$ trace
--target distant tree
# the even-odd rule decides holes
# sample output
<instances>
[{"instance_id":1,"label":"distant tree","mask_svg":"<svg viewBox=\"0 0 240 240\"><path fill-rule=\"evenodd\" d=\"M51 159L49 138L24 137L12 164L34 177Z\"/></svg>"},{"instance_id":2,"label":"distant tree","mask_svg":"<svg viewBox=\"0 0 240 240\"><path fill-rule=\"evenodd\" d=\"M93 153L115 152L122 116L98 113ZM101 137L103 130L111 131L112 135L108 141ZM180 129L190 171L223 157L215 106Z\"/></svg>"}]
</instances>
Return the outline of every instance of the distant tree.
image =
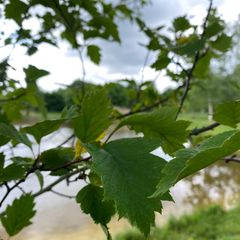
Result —
<instances>
[{"instance_id":1,"label":"distant tree","mask_svg":"<svg viewBox=\"0 0 240 240\"><path fill-rule=\"evenodd\" d=\"M44 93L44 99L46 103L46 107L49 112L58 112L62 111L65 106L66 105L63 97L60 93L56 92L51 92L53 93Z\"/></svg>"}]
</instances>

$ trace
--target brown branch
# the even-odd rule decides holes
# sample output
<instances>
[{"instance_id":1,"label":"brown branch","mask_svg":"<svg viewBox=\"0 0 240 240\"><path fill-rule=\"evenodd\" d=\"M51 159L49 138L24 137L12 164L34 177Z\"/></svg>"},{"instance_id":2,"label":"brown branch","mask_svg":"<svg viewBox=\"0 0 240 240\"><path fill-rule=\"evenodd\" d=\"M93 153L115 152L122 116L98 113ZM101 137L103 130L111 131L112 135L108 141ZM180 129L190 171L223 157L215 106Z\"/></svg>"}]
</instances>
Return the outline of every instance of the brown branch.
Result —
<instances>
[{"instance_id":1,"label":"brown branch","mask_svg":"<svg viewBox=\"0 0 240 240\"><path fill-rule=\"evenodd\" d=\"M179 108L176 117L177 118L180 113L182 109L187 96L190 89L191 82L193 77L193 73L195 69L200 58L200 50L196 52L194 59L193 64L190 70L188 76L187 74L187 78L185 82L185 88L183 94L181 98ZM203 39L205 35L206 31L207 24L210 14L212 8L213 0L210 0L210 2L209 6L205 20L203 24L203 31L200 39Z\"/></svg>"},{"instance_id":2,"label":"brown branch","mask_svg":"<svg viewBox=\"0 0 240 240\"><path fill-rule=\"evenodd\" d=\"M232 162L239 163L240 165L240 158L235 156L231 156L229 157L225 157L224 159L226 163Z\"/></svg>"},{"instance_id":3,"label":"brown branch","mask_svg":"<svg viewBox=\"0 0 240 240\"><path fill-rule=\"evenodd\" d=\"M207 126L201 128L197 128L193 129L191 133L190 132L190 136L196 136L204 132L206 132L210 130L212 130L220 125L219 123L215 122Z\"/></svg>"},{"instance_id":4,"label":"brown branch","mask_svg":"<svg viewBox=\"0 0 240 240\"><path fill-rule=\"evenodd\" d=\"M32 195L34 198L39 196L46 192L48 192L52 190L52 188L58 184L66 179L67 179L77 174L86 169L86 167L82 167L81 169L78 169L65 175L60 177L55 181L51 183L51 184L37 192Z\"/></svg>"},{"instance_id":5,"label":"brown branch","mask_svg":"<svg viewBox=\"0 0 240 240\"><path fill-rule=\"evenodd\" d=\"M117 117L117 119L121 119L137 113L139 113L152 110L153 109L164 103L165 103L169 100L171 95L174 93L176 93L186 85L184 84L181 85L177 87L177 88L173 90L173 92L164 98L159 100L156 102L148 106L143 107L145 108L140 108L139 110L133 111L129 111L128 113L124 114L121 115Z\"/></svg>"}]
</instances>

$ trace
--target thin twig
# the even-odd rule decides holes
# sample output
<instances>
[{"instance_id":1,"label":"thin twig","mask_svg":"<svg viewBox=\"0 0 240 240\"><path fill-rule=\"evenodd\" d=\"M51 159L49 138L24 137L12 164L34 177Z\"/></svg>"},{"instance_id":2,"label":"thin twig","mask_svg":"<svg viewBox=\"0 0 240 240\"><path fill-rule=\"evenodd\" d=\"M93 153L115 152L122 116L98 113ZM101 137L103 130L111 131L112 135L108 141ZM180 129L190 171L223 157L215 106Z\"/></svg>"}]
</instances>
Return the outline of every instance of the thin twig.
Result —
<instances>
[{"instance_id":1,"label":"thin twig","mask_svg":"<svg viewBox=\"0 0 240 240\"><path fill-rule=\"evenodd\" d=\"M207 126L201 128L197 128L193 129L191 133L190 132L190 136L196 136L202 133L207 131L212 130L220 125L219 123L215 122Z\"/></svg>"},{"instance_id":2,"label":"thin twig","mask_svg":"<svg viewBox=\"0 0 240 240\"><path fill-rule=\"evenodd\" d=\"M191 82L193 75L193 73L195 69L200 58L200 51L197 51L194 58L193 64L190 70L188 75L187 76L185 87L183 94L181 98L177 114L176 115L176 119L180 113L182 109L187 96L190 89ZM200 39L204 39L204 38L206 31L207 24L210 14L212 8L213 0L210 0L210 2L209 6L205 20L203 24L203 31Z\"/></svg>"},{"instance_id":3,"label":"thin twig","mask_svg":"<svg viewBox=\"0 0 240 240\"><path fill-rule=\"evenodd\" d=\"M75 198L75 196L72 196L61 193L56 191L52 189L50 191L55 194L59 196L71 199Z\"/></svg>"}]
</instances>

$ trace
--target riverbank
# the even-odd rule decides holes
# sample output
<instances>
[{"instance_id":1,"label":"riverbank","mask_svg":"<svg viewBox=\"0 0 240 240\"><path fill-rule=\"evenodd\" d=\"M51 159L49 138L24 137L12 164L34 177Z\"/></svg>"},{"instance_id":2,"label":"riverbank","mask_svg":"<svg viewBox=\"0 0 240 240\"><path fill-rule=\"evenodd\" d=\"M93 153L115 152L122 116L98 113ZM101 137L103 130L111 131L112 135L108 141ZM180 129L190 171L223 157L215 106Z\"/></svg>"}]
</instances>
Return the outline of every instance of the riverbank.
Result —
<instances>
[{"instance_id":1,"label":"riverbank","mask_svg":"<svg viewBox=\"0 0 240 240\"><path fill-rule=\"evenodd\" d=\"M174 217L170 218L168 222L164 227L160 228L153 229L149 240L215 240L240 240L240 206L227 211L219 206L215 205L209 207L200 209L191 214L182 216L179 218ZM133 230L117 235L113 240L143 240L145 239L137 230Z\"/></svg>"}]
</instances>

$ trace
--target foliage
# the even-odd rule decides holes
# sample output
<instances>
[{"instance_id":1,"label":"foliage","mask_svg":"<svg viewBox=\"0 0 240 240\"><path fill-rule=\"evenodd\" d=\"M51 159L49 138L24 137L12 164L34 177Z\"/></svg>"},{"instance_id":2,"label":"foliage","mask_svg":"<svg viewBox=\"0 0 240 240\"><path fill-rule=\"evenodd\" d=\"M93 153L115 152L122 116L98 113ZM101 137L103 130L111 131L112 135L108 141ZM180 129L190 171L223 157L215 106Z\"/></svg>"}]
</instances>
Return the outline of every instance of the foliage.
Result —
<instances>
[{"instance_id":1,"label":"foliage","mask_svg":"<svg viewBox=\"0 0 240 240\"><path fill-rule=\"evenodd\" d=\"M240 149L239 114L239 101L225 103L218 106L214 115L215 122L208 126L193 129L194 124L180 119L188 98L191 86L205 79L207 90L212 60L216 61L232 47L232 37L226 34L225 25L210 2L206 16L201 26L197 26L191 22L191 18L184 16L174 19L172 25L168 30L161 26L151 28L142 20L138 10L148 1L98 1L93 0L83 1L68 0L64 1L11 0L0 2L4 13L4 20L15 23L15 29L9 36L7 32L2 34L5 46L22 46L31 57L42 43L58 46L60 41L65 41L83 60L83 54L89 57L96 65L100 64L102 55L101 49L96 39L120 43L121 39L118 29L118 22L124 17L137 26L146 35L148 43L144 46L156 55L156 60L150 64L152 68L165 74L178 86L161 94L156 89L154 81L145 81L140 84L133 80L127 79L101 86L85 82L83 69L83 80L74 82L66 91L62 90L51 95L44 94L39 90L37 81L51 73L32 65L22 69L25 76L25 85L17 80L9 78L8 71L11 67L9 63L10 56L0 63L0 145L12 149L21 144L26 146L33 155L27 157L7 155L3 148L0 158L0 189L5 189L0 200L1 223L11 237L31 223L31 218L35 215L34 204L35 198L52 190L58 183L84 180L89 184L80 190L75 199L84 213L89 214L95 222L101 224L108 238L111 239L107 224L114 214L127 219L147 237L155 223L155 212L162 212L162 201L173 201L169 189L178 181L224 158L230 158ZM46 119L48 110L62 110L61 116L53 120L44 120L33 125L17 127L13 124L31 109L38 109ZM41 143L44 137L57 132L63 123L74 132L66 141L45 151L41 151ZM5 207L11 194L34 174L39 178L40 190L27 191L23 190L23 195ZM220 126L227 125L234 128L200 141L198 146L193 146L196 136ZM114 140L110 138L123 126L128 126L137 133L137 137ZM159 147L167 154L172 156L173 160L168 162L152 153ZM29 23L32 19L39 20L40 26L36 29L27 29L25 23ZM44 181L46 175L53 175L57 178L47 187ZM129 112L123 113L113 107L112 103L121 106L127 106ZM73 139L76 147L64 145ZM135 2L136 9L130 6Z\"/></svg>"},{"instance_id":2,"label":"foliage","mask_svg":"<svg viewBox=\"0 0 240 240\"><path fill-rule=\"evenodd\" d=\"M182 216L178 219L173 217L169 219L169 220L165 227L159 228L154 229L151 234L149 238L151 240L183 240L187 239L200 240L205 239L212 240L235 239L239 239L240 233L238 223L240 211L239 207L232 209L228 211L223 210L220 206L211 206L209 207L203 208L189 215ZM137 231L131 231L119 234L113 239L118 240L141 240L145 239L141 233Z\"/></svg>"}]
</instances>

